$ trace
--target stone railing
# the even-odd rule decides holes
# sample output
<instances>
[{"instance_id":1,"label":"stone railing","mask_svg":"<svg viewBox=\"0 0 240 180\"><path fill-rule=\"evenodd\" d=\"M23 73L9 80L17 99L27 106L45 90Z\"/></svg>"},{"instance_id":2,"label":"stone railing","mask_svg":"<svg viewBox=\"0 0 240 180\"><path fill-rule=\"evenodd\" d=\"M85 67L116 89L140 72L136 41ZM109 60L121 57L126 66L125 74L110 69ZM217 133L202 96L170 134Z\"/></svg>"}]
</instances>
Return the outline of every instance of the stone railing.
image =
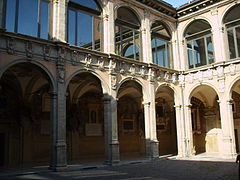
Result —
<instances>
[{"instance_id":1,"label":"stone railing","mask_svg":"<svg viewBox=\"0 0 240 180\"><path fill-rule=\"evenodd\" d=\"M162 67L152 64L145 63L133 60L112 54L106 54L101 52L85 49L80 47L72 46L66 43L60 42L56 42L18 34L14 33L6 32L4 30L0 30L0 52L18 56L22 58L26 58L30 61L35 60L42 60L47 61L51 63L62 64L69 64L73 66L78 66L82 68L91 69L93 70L96 69L110 73L121 74L127 76L142 78L148 79L152 81L159 81L169 83L178 83L178 78L179 72L174 70Z\"/></svg>"}]
</instances>

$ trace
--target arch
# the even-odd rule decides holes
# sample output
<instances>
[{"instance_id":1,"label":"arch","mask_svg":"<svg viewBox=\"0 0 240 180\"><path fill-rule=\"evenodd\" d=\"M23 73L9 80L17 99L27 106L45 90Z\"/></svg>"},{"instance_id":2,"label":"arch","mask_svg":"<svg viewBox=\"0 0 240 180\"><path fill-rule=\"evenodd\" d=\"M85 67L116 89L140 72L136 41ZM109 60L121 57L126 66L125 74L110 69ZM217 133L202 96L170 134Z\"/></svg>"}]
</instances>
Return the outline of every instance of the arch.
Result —
<instances>
[{"instance_id":1,"label":"arch","mask_svg":"<svg viewBox=\"0 0 240 180\"><path fill-rule=\"evenodd\" d=\"M240 3L232 5L231 6L227 8L223 14L221 21L222 20L221 22L224 24L227 23L224 21L232 21L232 19L226 19L226 20L224 19L228 17L227 16L235 10L237 10L234 8L240 8ZM234 15L236 15L239 20L240 18L240 16L239 11L237 14ZM234 12L236 13L236 11Z\"/></svg>"},{"instance_id":2,"label":"arch","mask_svg":"<svg viewBox=\"0 0 240 180\"><path fill-rule=\"evenodd\" d=\"M197 17L188 21L184 26L182 29L181 35L183 38L186 30L186 28L187 30L189 26L195 21L200 20L204 20L205 21L212 27L210 19L207 18L203 16L198 16L200 17Z\"/></svg>"},{"instance_id":3,"label":"arch","mask_svg":"<svg viewBox=\"0 0 240 180\"><path fill-rule=\"evenodd\" d=\"M152 26L154 23L154 22L158 21L162 23L163 25L164 23L164 25L171 33L172 34L173 34L174 28L173 24L168 21L163 21L163 19L158 20L160 19L159 18L155 18L149 21L151 22L149 23L151 28Z\"/></svg>"},{"instance_id":4,"label":"arch","mask_svg":"<svg viewBox=\"0 0 240 180\"><path fill-rule=\"evenodd\" d=\"M8 64L3 67L0 73L0 79L1 79L3 74L11 67L15 65L17 65L21 63L28 63L34 65L40 69L40 71L43 71L50 84L50 90L54 92L56 91L56 81L53 75L49 70L49 69L42 64L36 61L33 61L29 62L28 60L24 59L17 59Z\"/></svg>"},{"instance_id":5,"label":"arch","mask_svg":"<svg viewBox=\"0 0 240 180\"><path fill-rule=\"evenodd\" d=\"M188 97L187 101L188 99L187 103L190 104L191 104L191 99L193 96L193 95L197 89L201 87L202 86L206 86L210 88L215 92L218 97L219 97L219 93L216 87L209 83L200 83L202 84L197 84L190 89L190 90L186 93L190 95Z\"/></svg>"},{"instance_id":6,"label":"arch","mask_svg":"<svg viewBox=\"0 0 240 180\"><path fill-rule=\"evenodd\" d=\"M129 6L129 3L120 3L122 4L117 4L114 8L115 13L116 11L115 16L115 20L117 17L117 13L118 9L123 7L128 9L132 11L133 14L134 12L134 14L137 18L141 26L141 21L143 18L135 7Z\"/></svg>"},{"instance_id":7,"label":"arch","mask_svg":"<svg viewBox=\"0 0 240 180\"><path fill-rule=\"evenodd\" d=\"M152 21L150 24L151 30L155 24L160 25L162 25L167 32L170 37L171 40L172 38L172 33L173 31L167 23L168 22L164 22L160 20L155 19L157 20Z\"/></svg>"},{"instance_id":8,"label":"arch","mask_svg":"<svg viewBox=\"0 0 240 180\"><path fill-rule=\"evenodd\" d=\"M72 79L72 78L81 73L89 73L96 77L100 80L103 92L104 93L102 94L107 93L110 91L109 87L102 77L93 71L89 70L81 69L79 70L78 70L72 73L67 79L65 83L65 91L66 91L69 84Z\"/></svg>"},{"instance_id":9,"label":"arch","mask_svg":"<svg viewBox=\"0 0 240 180\"><path fill-rule=\"evenodd\" d=\"M155 90L155 95L161 87L167 87L173 91L174 92L174 96L176 96L177 95L176 90L172 85L173 84L164 83L160 83L162 84L159 84Z\"/></svg>"},{"instance_id":10,"label":"arch","mask_svg":"<svg viewBox=\"0 0 240 180\"><path fill-rule=\"evenodd\" d=\"M184 37L188 36L187 34L187 30L188 30L194 26L200 26L202 29L199 30L199 28L193 29L193 33L190 34L194 34L200 31L204 31L212 28L211 24L206 20L204 19L196 19L192 21L191 21L184 30L184 34L183 35Z\"/></svg>"},{"instance_id":11,"label":"arch","mask_svg":"<svg viewBox=\"0 0 240 180\"><path fill-rule=\"evenodd\" d=\"M231 99L232 95L232 92L236 84L240 81L240 77L236 77L230 84L229 86L230 88L228 90L227 95L228 97L226 98Z\"/></svg>"},{"instance_id":12,"label":"arch","mask_svg":"<svg viewBox=\"0 0 240 180\"><path fill-rule=\"evenodd\" d=\"M129 77L126 78L122 79L118 84L118 85L116 89L116 94L118 94L120 88L125 82L130 81L134 81L141 86L142 90L143 99L145 95L148 95L147 91L144 87L143 83L138 79Z\"/></svg>"}]
</instances>

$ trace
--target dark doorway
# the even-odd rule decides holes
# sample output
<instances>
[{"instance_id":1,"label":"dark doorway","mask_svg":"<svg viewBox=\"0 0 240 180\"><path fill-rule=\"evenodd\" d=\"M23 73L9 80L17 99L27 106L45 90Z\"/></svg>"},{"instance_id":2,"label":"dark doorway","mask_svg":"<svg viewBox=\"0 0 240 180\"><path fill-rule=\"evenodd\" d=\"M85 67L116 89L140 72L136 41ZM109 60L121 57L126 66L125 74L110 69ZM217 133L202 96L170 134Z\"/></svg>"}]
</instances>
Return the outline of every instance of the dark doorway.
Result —
<instances>
[{"instance_id":1,"label":"dark doorway","mask_svg":"<svg viewBox=\"0 0 240 180\"><path fill-rule=\"evenodd\" d=\"M5 152L5 134L4 133L0 133L0 166L4 166L4 162Z\"/></svg>"},{"instance_id":2,"label":"dark doorway","mask_svg":"<svg viewBox=\"0 0 240 180\"><path fill-rule=\"evenodd\" d=\"M239 152L239 148L238 135L237 129L234 130L235 135L235 139L236 143L235 141L236 145L236 152L238 153Z\"/></svg>"}]
</instances>

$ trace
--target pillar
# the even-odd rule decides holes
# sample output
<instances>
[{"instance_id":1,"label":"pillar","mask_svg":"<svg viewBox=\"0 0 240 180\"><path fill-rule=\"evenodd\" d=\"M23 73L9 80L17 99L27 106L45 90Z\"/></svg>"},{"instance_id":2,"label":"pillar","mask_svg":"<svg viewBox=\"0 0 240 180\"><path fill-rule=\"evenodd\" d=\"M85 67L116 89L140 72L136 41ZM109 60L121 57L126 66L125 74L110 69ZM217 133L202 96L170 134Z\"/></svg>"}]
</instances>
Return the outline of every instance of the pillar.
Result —
<instances>
[{"instance_id":1,"label":"pillar","mask_svg":"<svg viewBox=\"0 0 240 180\"><path fill-rule=\"evenodd\" d=\"M106 53L110 53L114 54L115 52L115 37L114 30L115 26L114 19L114 5L112 1L113 0L104 0L103 3L103 35L104 33L103 40L103 51Z\"/></svg>"},{"instance_id":2,"label":"pillar","mask_svg":"<svg viewBox=\"0 0 240 180\"><path fill-rule=\"evenodd\" d=\"M185 119L184 125L185 123L185 143L186 149L185 156L187 157L192 156L194 151L193 146L193 139L192 126L191 109L192 105L190 104L184 106L185 110L184 109Z\"/></svg>"},{"instance_id":3,"label":"pillar","mask_svg":"<svg viewBox=\"0 0 240 180\"><path fill-rule=\"evenodd\" d=\"M150 18L150 12L147 10L145 10L144 13L144 19L142 21L141 33L142 41L142 61L146 63L152 63L152 53L151 48L152 50L151 45L151 35Z\"/></svg>"},{"instance_id":4,"label":"pillar","mask_svg":"<svg viewBox=\"0 0 240 180\"><path fill-rule=\"evenodd\" d=\"M50 168L56 171L60 171L65 169L67 167L66 146L66 104L65 87L62 75L63 75L65 70L63 66L62 65L57 67L58 72L57 87L55 92L52 92L52 101L51 122L51 161Z\"/></svg>"},{"instance_id":5,"label":"pillar","mask_svg":"<svg viewBox=\"0 0 240 180\"><path fill-rule=\"evenodd\" d=\"M57 41L66 42L66 38L67 26L66 28L67 22L67 9L68 1L70 0L53 0L52 3L52 23L51 32L53 40Z\"/></svg>"},{"instance_id":6,"label":"pillar","mask_svg":"<svg viewBox=\"0 0 240 180\"><path fill-rule=\"evenodd\" d=\"M106 164L112 165L112 164L120 162L119 161L119 147L118 136L117 117L117 100L110 96L105 94L103 98L104 106L104 118L105 140L105 144Z\"/></svg>"},{"instance_id":7,"label":"pillar","mask_svg":"<svg viewBox=\"0 0 240 180\"><path fill-rule=\"evenodd\" d=\"M232 108L232 100L228 100L224 98L222 98L219 100L220 112L221 119L222 135L222 147L220 147L222 155L226 158L235 158L236 154L236 149L234 131L233 115Z\"/></svg>"},{"instance_id":8,"label":"pillar","mask_svg":"<svg viewBox=\"0 0 240 180\"><path fill-rule=\"evenodd\" d=\"M224 41L223 38L221 31L222 31L221 26L219 22L218 12L217 8L213 8L212 10L211 8L211 16L212 24L211 22L212 27L212 31L213 35L212 42L214 43L213 47L215 52L219 52L214 54L216 63L217 62L221 62L225 60L223 57L225 51L223 47L224 47L223 44Z\"/></svg>"},{"instance_id":9,"label":"pillar","mask_svg":"<svg viewBox=\"0 0 240 180\"><path fill-rule=\"evenodd\" d=\"M183 106L181 105L175 105L174 108L175 106L176 118L176 122L177 138L178 153L178 157L185 157L186 155L186 148L185 144L186 146L185 139L185 127L184 122L182 116Z\"/></svg>"},{"instance_id":10,"label":"pillar","mask_svg":"<svg viewBox=\"0 0 240 180\"><path fill-rule=\"evenodd\" d=\"M155 97L155 92L154 83L150 81L148 83L149 97L146 97L147 102L144 102L144 109L145 125L145 129L146 147L146 153L147 157L152 159L160 157L159 156L159 144L157 138L156 120L156 116Z\"/></svg>"}]
</instances>

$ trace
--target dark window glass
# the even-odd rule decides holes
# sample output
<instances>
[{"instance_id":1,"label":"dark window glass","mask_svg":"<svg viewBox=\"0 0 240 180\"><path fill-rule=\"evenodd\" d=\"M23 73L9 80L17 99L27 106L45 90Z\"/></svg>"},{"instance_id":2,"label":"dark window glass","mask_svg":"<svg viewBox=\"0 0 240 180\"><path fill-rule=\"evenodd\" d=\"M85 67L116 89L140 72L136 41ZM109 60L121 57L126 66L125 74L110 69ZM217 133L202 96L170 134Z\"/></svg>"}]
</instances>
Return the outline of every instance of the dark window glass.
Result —
<instances>
[{"instance_id":1,"label":"dark window glass","mask_svg":"<svg viewBox=\"0 0 240 180\"><path fill-rule=\"evenodd\" d=\"M70 9L68 11L68 42L71 44L76 44L76 19L77 19L76 17L77 13L74 11Z\"/></svg>"},{"instance_id":2,"label":"dark window glass","mask_svg":"<svg viewBox=\"0 0 240 180\"><path fill-rule=\"evenodd\" d=\"M141 50L137 47L140 47L140 35L139 31L140 25L139 21L136 15L129 9L125 7L122 7L117 9L117 17L115 21L115 50L117 54L123 56L137 60L141 59L140 58L140 54Z\"/></svg>"},{"instance_id":3,"label":"dark window glass","mask_svg":"<svg viewBox=\"0 0 240 180\"><path fill-rule=\"evenodd\" d=\"M49 3L45 1L41 1L40 10L40 25L39 23L40 29L40 35L39 37L44 39L48 39L49 37L48 38L49 34L48 35L49 31Z\"/></svg>"},{"instance_id":4,"label":"dark window glass","mask_svg":"<svg viewBox=\"0 0 240 180\"><path fill-rule=\"evenodd\" d=\"M211 26L204 20L197 20L191 24L185 32L185 37L187 41L187 50L188 58L189 68L199 67L205 65L210 64L214 62L214 50L211 35Z\"/></svg>"},{"instance_id":5,"label":"dark window glass","mask_svg":"<svg viewBox=\"0 0 240 180\"><path fill-rule=\"evenodd\" d=\"M238 53L238 57L240 57L240 27L237 27L236 29L236 33L237 45Z\"/></svg>"},{"instance_id":6,"label":"dark window glass","mask_svg":"<svg viewBox=\"0 0 240 180\"><path fill-rule=\"evenodd\" d=\"M156 22L152 25L151 29L152 33L152 41L151 43L152 49L153 63L164 67L170 67L172 57L171 52L171 46L170 42L171 38L171 35L165 26L160 22Z\"/></svg>"},{"instance_id":7,"label":"dark window glass","mask_svg":"<svg viewBox=\"0 0 240 180\"><path fill-rule=\"evenodd\" d=\"M193 68L194 67L193 56L192 42L188 42L190 43L187 43L187 50L188 56L189 68Z\"/></svg>"},{"instance_id":8,"label":"dark window glass","mask_svg":"<svg viewBox=\"0 0 240 180\"><path fill-rule=\"evenodd\" d=\"M48 39L49 25L49 2L44 0L7 0L6 3L5 28L10 32L14 32L37 37Z\"/></svg>"},{"instance_id":9,"label":"dark window glass","mask_svg":"<svg viewBox=\"0 0 240 180\"><path fill-rule=\"evenodd\" d=\"M19 4L18 23L18 33L24 34L37 37L35 36L39 35L37 34L38 30L38 1L36 0L19 0Z\"/></svg>"},{"instance_id":10,"label":"dark window glass","mask_svg":"<svg viewBox=\"0 0 240 180\"><path fill-rule=\"evenodd\" d=\"M78 13L78 18L77 16L78 24L77 30L78 34L77 39L77 45L83 47L87 48L92 49L92 45L93 31L93 17L87 14L86 14L79 12Z\"/></svg>"},{"instance_id":11,"label":"dark window glass","mask_svg":"<svg viewBox=\"0 0 240 180\"><path fill-rule=\"evenodd\" d=\"M214 57L213 44L211 38L212 37L207 37L207 48L208 60L209 64L213 63L214 61Z\"/></svg>"},{"instance_id":12,"label":"dark window glass","mask_svg":"<svg viewBox=\"0 0 240 180\"><path fill-rule=\"evenodd\" d=\"M123 56L128 58L132 58L138 60L139 60L139 48L135 45L131 44L133 45L128 46L125 50Z\"/></svg>"},{"instance_id":13,"label":"dark window glass","mask_svg":"<svg viewBox=\"0 0 240 180\"><path fill-rule=\"evenodd\" d=\"M240 12L239 14L240 9L240 5L238 4L237 4L227 12L223 20L224 24L225 23L227 30L228 41L229 49L228 48L229 54L229 58L232 59L239 57L240 57Z\"/></svg>"},{"instance_id":14,"label":"dark window glass","mask_svg":"<svg viewBox=\"0 0 240 180\"><path fill-rule=\"evenodd\" d=\"M228 37L229 51L230 59L236 58L236 53L234 39L233 30L228 30L227 33L228 33Z\"/></svg>"},{"instance_id":15,"label":"dark window glass","mask_svg":"<svg viewBox=\"0 0 240 180\"><path fill-rule=\"evenodd\" d=\"M101 20L99 17L98 11L93 11L94 8L94 10L99 9L99 8L96 2L92 0L93 1L79 0L72 0L71 2L77 3L77 5L72 3L69 4L68 15L68 41L70 44L90 49L99 50L100 50L100 46L101 42L100 43L101 35ZM83 6L87 7L92 9L90 9L84 8Z\"/></svg>"},{"instance_id":16,"label":"dark window glass","mask_svg":"<svg viewBox=\"0 0 240 180\"><path fill-rule=\"evenodd\" d=\"M5 25L6 23L5 28L10 32L15 32L15 28L16 10L17 5L16 1L18 0L7 0L6 3L6 10L7 14L6 12Z\"/></svg>"}]
</instances>

